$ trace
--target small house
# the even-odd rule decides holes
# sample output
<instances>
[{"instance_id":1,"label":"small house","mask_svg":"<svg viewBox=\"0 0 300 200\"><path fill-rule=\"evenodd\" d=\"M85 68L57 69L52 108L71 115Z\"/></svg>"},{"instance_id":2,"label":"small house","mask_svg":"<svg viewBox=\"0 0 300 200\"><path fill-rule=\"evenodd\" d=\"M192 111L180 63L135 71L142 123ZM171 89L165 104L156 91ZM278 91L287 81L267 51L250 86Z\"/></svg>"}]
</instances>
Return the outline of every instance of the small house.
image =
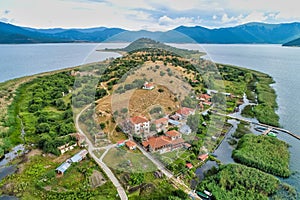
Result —
<instances>
[{"instance_id":1,"label":"small house","mask_svg":"<svg viewBox=\"0 0 300 200\"><path fill-rule=\"evenodd\" d=\"M188 169L192 169L193 167L194 166L190 163L187 163L186 166Z\"/></svg>"},{"instance_id":2,"label":"small house","mask_svg":"<svg viewBox=\"0 0 300 200\"><path fill-rule=\"evenodd\" d=\"M72 145L71 146L68 142L67 144L57 147L61 154L63 154L68 151L73 150L77 145L77 143L76 143Z\"/></svg>"},{"instance_id":3,"label":"small house","mask_svg":"<svg viewBox=\"0 0 300 200\"><path fill-rule=\"evenodd\" d=\"M191 108L185 107L183 107L176 111L177 115L178 114L184 119L188 117L190 115L195 113L195 110Z\"/></svg>"},{"instance_id":4,"label":"small house","mask_svg":"<svg viewBox=\"0 0 300 200\"><path fill-rule=\"evenodd\" d=\"M188 143L183 143L183 147L186 149L188 149L192 146Z\"/></svg>"},{"instance_id":5,"label":"small house","mask_svg":"<svg viewBox=\"0 0 300 200\"><path fill-rule=\"evenodd\" d=\"M146 90L151 90L155 88L154 83L151 83L145 82L143 86L143 89Z\"/></svg>"},{"instance_id":6,"label":"small house","mask_svg":"<svg viewBox=\"0 0 300 200\"><path fill-rule=\"evenodd\" d=\"M208 154L201 154L203 155L199 155L198 158L200 160L204 162L207 158L208 160L209 155L208 157Z\"/></svg>"},{"instance_id":7,"label":"small house","mask_svg":"<svg viewBox=\"0 0 300 200\"><path fill-rule=\"evenodd\" d=\"M125 144L127 147L128 148L131 150L135 150L137 147L136 143L130 140L125 143Z\"/></svg>"},{"instance_id":8,"label":"small house","mask_svg":"<svg viewBox=\"0 0 300 200\"><path fill-rule=\"evenodd\" d=\"M65 162L62 164L57 168L56 169L55 171L59 174L62 174L63 175L67 169L71 166L71 163L69 162Z\"/></svg>"},{"instance_id":9,"label":"small house","mask_svg":"<svg viewBox=\"0 0 300 200\"><path fill-rule=\"evenodd\" d=\"M176 130L172 130L167 132L164 134L172 140L175 140L181 138L181 134L177 131Z\"/></svg>"},{"instance_id":10,"label":"small house","mask_svg":"<svg viewBox=\"0 0 300 200\"><path fill-rule=\"evenodd\" d=\"M210 95L206 94L201 94L200 97L199 95L197 99L203 102L208 101L210 101L211 97Z\"/></svg>"},{"instance_id":11,"label":"small house","mask_svg":"<svg viewBox=\"0 0 300 200\"><path fill-rule=\"evenodd\" d=\"M125 145L125 140L121 140L117 142L117 147L121 147Z\"/></svg>"},{"instance_id":12,"label":"small house","mask_svg":"<svg viewBox=\"0 0 300 200\"><path fill-rule=\"evenodd\" d=\"M158 119L154 121L154 122L156 129L157 132L165 131L168 127L168 118L164 117L159 119Z\"/></svg>"},{"instance_id":13,"label":"small house","mask_svg":"<svg viewBox=\"0 0 300 200\"><path fill-rule=\"evenodd\" d=\"M88 153L89 152L85 149L83 150L82 150L76 154L72 157L71 157L70 161L71 159L72 163L79 162L83 160L86 156Z\"/></svg>"}]
</instances>

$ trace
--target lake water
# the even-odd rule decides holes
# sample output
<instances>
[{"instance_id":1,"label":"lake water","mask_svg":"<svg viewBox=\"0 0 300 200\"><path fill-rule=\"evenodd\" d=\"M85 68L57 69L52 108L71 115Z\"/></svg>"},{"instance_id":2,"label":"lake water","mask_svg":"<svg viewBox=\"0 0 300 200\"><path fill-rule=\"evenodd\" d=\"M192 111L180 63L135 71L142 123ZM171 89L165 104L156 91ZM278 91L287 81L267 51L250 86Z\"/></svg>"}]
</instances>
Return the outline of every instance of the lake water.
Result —
<instances>
[{"instance_id":1,"label":"lake water","mask_svg":"<svg viewBox=\"0 0 300 200\"><path fill-rule=\"evenodd\" d=\"M282 47L279 45L236 45L196 44L171 44L177 47L191 49L204 50L207 54L206 58L218 63L224 63L243 67L263 72L272 76L276 82L273 86L277 94L277 101L279 106L278 113L280 117L280 123L282 127L293 132L294 133L300 135L300 56L300 48ZM300 141L286 134L279 134L278 138L285 141L291 145L290 150L291 156L290 169L294 172L290 178L283 180L295 187L299 194L300 190Z\"/></svg>"},{"instance_id":2,"label":"lake water","mask_svg":"<svg viewBox=\"0 0 300 200\"><path fill-rule=\"evenodd\" d=\"M264 72L271 75L277 83L273 85L278 95L277 101L279 105L278 113L280 117L280 124L286 129L300 135L300 54L300 48L294 48L282 47L279 45L217 45L207 44L203 45L191 44L171 44L181 48L204 50L209 55L205 56L216 62L235 65ZM121 48L128 44L105 43L103 44L50 44L16 45L0 45L0 82L14 78L62 68L76 66L81 64L103 60L110 57L120 56L116 53L102 52L95 52L95 49L114 48ZM288 135L280 134L279 138L291 144L290 152L291 156L290 168L294 173L290 178L285 181L294 186L300 191L300 141Z\"/></svg>"},{"instance_id":3,"label":"lake water","mask_svg":"<svg viewBox=\"0 0 300 200\"><path fill-rule=\"evenodd\" d=\"M112 43L96 44L31 44L9 45L0 45L0 82L15 78L39 73L49 71L65 68L76 66L83 64L88 63L105 60L106 58L119 56L119 54L110 52L96 52L95 49L114 48L118 47L122 47L127 44Z\"/></svg>"}]
</instances>

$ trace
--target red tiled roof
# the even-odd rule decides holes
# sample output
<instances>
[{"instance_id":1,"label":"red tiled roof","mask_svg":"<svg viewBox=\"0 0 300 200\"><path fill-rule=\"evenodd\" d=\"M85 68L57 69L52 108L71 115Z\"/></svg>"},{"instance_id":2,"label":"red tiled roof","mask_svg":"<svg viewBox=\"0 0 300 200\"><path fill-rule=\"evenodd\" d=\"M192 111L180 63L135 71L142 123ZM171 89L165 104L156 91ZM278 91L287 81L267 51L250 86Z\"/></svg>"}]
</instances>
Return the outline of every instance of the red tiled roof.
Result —
<instances>
[{"instance_id":1,"label":"red tiled roof","mask_svg":"<svg viewBox=\"0 0 300 200\"><path fill-rule=\"evenodd\" d=\"M127 147L132 147L136 146L136 143L130 140L125 143Z\"/></svg>"},{"instance_id":2,"label":"red tiled roof","mask_svg":"<svg viewBox=\"0 0 300 200\"><path fill-rule=\"evenodd\" d=\"M174 145L182 143L184 143L184 140L181 138L177 139L172 141L169 137L165 136L161 136L159 137L152 137L150 138L146 141L142 142L142 145L145 147L149 146L148 145L153 149L157 149L167 145L171 145L170 144Z\"/></svg>"},{"instance_id":3,"label":"red tiled roof","mask_svg":"<svg viewBox=\"0 0 300 200\"><path fill-rule=\"evenodd\" d=\"M192 146L188 143L184 143L184 146L188 148Z\"/></svg>"},{"instance_id":4,"label":"red tiled roof","mask_svg":"<svg viewBox=\"0 0 300 200\"><path fill-rule=\"evenodd\" d=\"M145 82L144 87L149 88L153 87L154 85L154 83L146 83Z\"/></svg>"},{"instance_id":5,"label":"red tiled roof","mask_svg":"<svg viewBox=\"0 0 300 200\"><path fill-rule=\"evenodd\" d=\"M208 154L201 154L203 155L199 155L198 158L199 159L203 161L204 161L208 158Z\"/></svg>"},{"instance_id":6,"label":"red tiled roof","mask_svg":"<svg viewBox=\"0 0 300 200\"><path fill-rule=\"evenodd\" d=\"M117 142L117 144L121 144L124 143L125 140L121 140Z\"/></svg>"},{"instance_id":7,"label":"red tiled roof","mask_svg":"<svg viewBox=\"0 0 300 200\"><path fill-rule=\"evenodd\" d=\"M186 167L190 169L194 167L193 166L191 163L187 163L186 166Z\"/></svg>"},{"instance_id":8,"label":"red tiled roof","mask_svg":"<svg viewBox=\"0 0 300 200\"><path fill-rule=\"evenodd\" d=\"M212 103L213 102L205 101L202 103L205 105L209 105L209 107Z\"/></svg>"},{"instance_id":9,"label":"red tiled roof","mask_svg":"<svg viewBox=\"0 0 300 200\"><path fill-rule=\"evenodd\" d=\"M165 118L161 118L154 121L156 122L153 123L158 124L163 124L168 123L168 119L164 117Z\"/></svg>"},{"instance_id":10,"label":"red tiled roof","mask_svg":"<svg viewBox=\"0 0 300 200\"><path fill-rule=\"evenodd\" d=\"M177 113L181 115L187 115L191 114L194 110L190 108L184 107L180 108L182 109L177 110Z\"/></svg>"},{"instance_id":11,"label":"red tiled roof","mask_svg":"<svg viewBox=\"0 0 300 200\"><path fill-rule=\"evenodd\" d=\"M148 119L144 117L140 116L136 116L131 118L130 117L130 121L134 124L138 124L148 122Z\"/></svg>"},{"instance_id":12,"label":"red tiled roof","mask_svg":"<svg viewBox=\"0 0 300 200\"><path fill-rule=\"evenodd\" d=\"M172 141L173 146L174 145L186 142L181 138L179 138L177 139Z\"/></svg>"},{"instance_id":13,"label":"red tiled roof","mask_svg":"<svg viewBox=\"0 0 300 200\"><path fill-rule=\"evenodd\" d=\"M206 100L208 100L212 97L210 95L206 94L201 94L200 96L200 100L202 98Z\"/></svg>"},{"instance_id":14,"label":"red tiled roof","mask_svg":"<svg viewBox=\"0 0 300 200\"><path fill-rule=\"evenodd\" d=\"M172 141L168 137L164 136L159 136L161 137L154 137L150 138L146 141L141 144L145 147L147 147L149 145L152 149L156 149L162 147L166 145L171 144Z\"/></svg>"},{"instance_id":15,"label":"red tiled roof","mask_svg":"<svg viewBox=\"0 0 300 200\"><path fill-rule=\"evenodd\" d=\"M172 130L165 133L167 136L173 137L176 137L180 135L180 133L179 132L175 130Z\"/></svg>"}]
</instances>

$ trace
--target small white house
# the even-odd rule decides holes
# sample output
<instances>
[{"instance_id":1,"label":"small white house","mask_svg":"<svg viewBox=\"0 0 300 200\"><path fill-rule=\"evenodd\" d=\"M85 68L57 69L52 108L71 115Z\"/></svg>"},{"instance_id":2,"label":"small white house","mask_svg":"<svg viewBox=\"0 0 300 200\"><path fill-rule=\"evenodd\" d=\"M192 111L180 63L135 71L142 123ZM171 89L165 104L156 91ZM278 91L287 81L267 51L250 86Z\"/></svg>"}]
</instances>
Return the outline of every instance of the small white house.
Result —
<instances>
[{"instance_id":1,"label":"small white house","mask_svg":"<svg viewBox=\"0 0 300 200\"><path fill-rule=\"evenodd\" d=\"M146 90L151 90L155 88L154 83L151 83L145 82L143 86L143 89Z\"/></svg>"}]
</instances>

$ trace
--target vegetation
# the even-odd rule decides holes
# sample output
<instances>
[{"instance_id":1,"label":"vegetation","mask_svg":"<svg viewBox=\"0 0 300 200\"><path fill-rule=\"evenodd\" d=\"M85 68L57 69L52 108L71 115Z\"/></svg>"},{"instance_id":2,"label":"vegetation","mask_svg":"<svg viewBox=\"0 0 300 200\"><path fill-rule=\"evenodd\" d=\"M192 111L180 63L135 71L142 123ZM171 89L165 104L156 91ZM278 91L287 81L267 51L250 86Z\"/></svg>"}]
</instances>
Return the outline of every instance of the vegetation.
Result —
<instances>
[{"instance_id":1,"label":"vegetation","mask_svg":"<svg viewBox=\"0 0 300 200\"><path fill-rule=\"evenodd\" d=\"M249 106L245 109L244 114L250 117L255 117L262 123L275 126L279 126L279 117L275 112L278 107L276 100L276 95L274 89L270 85L274 83L274 80L269 75L259 72L252 70L242 68L228 65L223 65L219 64L218 68L224 80L225 87L226 91L237 95L242 96L245 92L249 99L253 102L255 101L255 93L257 96L258 105L257 105L251 110ZM227 104L227 110L232 111L237 104Z\"/></svg>"},{"instance_id":2,"label":"vegetation","mask_svg":"<svg viewBox=\"0 0 300 200\"><path fill-rule=\"evenodd\" d=\"M45 152L60 155L57 147L67 143L73 143L74 139L69 134L75 132L73 120L73 113L98 99L102 98L117 84L123 81L128 75L136 73L131 69L139 68L145 61L160 62L169 67L179 67L184 77L179 77L189 82L194 91L181 102L183 106L195 108L199 103L194 94L203 93L211 86L222 89L223 77L225 85L225 91L238 96L233 97L219 93L213 96L212 100L218 104L227 106L226 112L232 112L241 102L241 96L245 93L253 102L257 93L258 105L251 109L251 114L264 123L278 125L278 117L275 112L277 107L275 91L268 85L272 83L271 77L255 71L225 65L217 65L222 77L218 77L213 66L205 64L205 73L201 78L197 66L184 58L199 55L197 51L180 50L174 51L173 47L167 47L160 43L156 43L152 46L139 46L143 39L125 49L129 53L121 58L113 59L107 66L93 72L100 77L100 82L91 79L90 75L80 74L75 78L70 72L62 72L43 77L39 77L19 87L15 98L8 111L9 117L5 125L10 127L8 133L1 133L0 157L9 146L22 142L20 135L23 123L25 134L25 143L34 143ZM92 169L98 168L93 164L80 164L72 166L61 181L55 177L54 169L57 164L39 157L26 166L24 172L13 176L7 180L18 185L8 189L8 193L19 193L23 198L42 197L46 199L78 198L85 199L112 199L115 193L110 182L106 183L100 190L91 190L87 181ZM196 136L183 138L192 145L188 152L170 152L170 156L176 153L172 163L168 163L168 159L163 160L169 169L177 175L182 175L187 182L195 176L194 171L199 164L197 156L204 151L200 148L204 146L211 152L222 139L229 128L220 117L211 113L204 116L198 113L188 117L187 122ZM233 165L219 169L220 176L215 174L203 185L211 191L215 191L214 196L218 199L226 199L238 194L243 199L264 199L275 191L277 179L273 179L264 173L257 170L238 165ZM167 180L154 180L149 174L131 172L126 183L128 187L132 187L131 199L184 199L188 197L182 190L175 190ZM286 159L280 172L276 172L277 166L273 168L270 155L265 155L267 151L262 148L275 148L270 144L279 145L275 147L286 150L275 142L271 141L266 145L257 144L256 149L263 158L257 159L260 163L255 163L256 155L243 155L243 142L238 143L238 149L234 152L236 157L241 162L275 174L282 173L286 176ZM120 156L125 159L119 159L119 166L112 166L117 163L113 162L110 167L117 169L123 168L131 171L134 167L145 168L145 163L140 161L144 159L139 153L129 159L126 151L112 150L106 155L104 162L108 163L114 161L106 158ZM96 125L104 129L109 129L109 123L95 122L93 109L89 109L80 116L80 123L87 124L86 129L91 135L97 132ZM135 79L129 83L117 86L115 92L123 93L129 90L142 87L146 79ZM239 138L248 133L249 129L241 122L233 137ZM170 68L165 71L160 71L160 76L175 76ZM151 114L160 113L165 110L157 106L150 110ZM126 114L131 112L126 108L122 108L114 113ZM258 186L259 178L264 178L269 184ZM185 166L186 162L191 162L195 167L189 171ZM162 68L158 64L148 69L158 70ZM119 126L115 126L117 133L122 131ZM244 180L253 175L255 180ZM159 88L158 93L165 93L164 89ZM29 184L30 174L34 176ZM74 90L72 98L69 90ZM30 167L34 172L27 173ZM233 139L230 143L234 144L237 141ZM71 99L74 106L71 110ZM154 166L150 161L149 168ZM153 45L153 40L148 42ZM70 190L73 186L76 190ZM108 90L102 85L106 85ZM152 131L156 127L151 127ZM21 184L16 183L19 180ZM179 157L177 153L181 153Z\"/></svg>"},{"instance_id":3,"label":"vegetation","mask_svg":"<svg viewBox=\"0 0 300 200\"><path fill-rule=\"evenodd\" d=\"M213 199L220 200L232 200L230 199L243 200L245 199L250 200L258 200L256 199L265 200L269 200L268 195L269 196L276 192L279 184L279 180L273 176L253 168L252 168L238 164L229 164L227 165L221 165L217 171L208 173L204 180L198 185L197 190L200 191L206 190L211 191L213 195Z\"/></svg>"},{"instance_id":4,"label":"vegetation","mask_svg":"<svg viewBox=\"0 0 300 200\"><path fill-rule=\"evenodd\" d=\"M244 110L243 108L241 115L242 113L242 116L249 118L255 118L254 106L250 105L246 105L248 106L245 106Z\"/></svg>"},{"instance_id":5,"label":"vegetation","mask_svg":"<svg viewBox=\"0 0 300 200\"><path fill-rule=\"evenodd\" d=\"M235 160L239 162L248 166L257 168L265 172L273 174L279 176L283 177L287 177L290 175L289 166L289 155L288 144L276 138L261 135L257 136L252 134L244 135L238 143L236 150L234 150L232 155Z\"/></svg>"},{"instance_id":6,"label":"vegetation","mask_svg":"<svg viewBox=\"0 0 300 200\"><path fill-rule=\"evenodd\" d=\"M63 72L55 74L36 78L31 81L24 84L19 87L13 102L9 108L6 126L10 127L7 133L2 137L6 137L14 144L21 142L20 132L21 134L21 124L23 124L25 133L25 143L37 143L40 148L44 150L44 152L50 152L58 155L59 153L57 147L72 141L72 137L67 135L75 132L73 120L73 114L70 101L71 95L68 94L70 89L73 85L74 77L70 76L69 72Z\"/></svg>"},{"instance_id":7,"label":"vegetation","mask_svg":"<svg viewBox=\"0 0 300 200\"><path fill-rule=\"evenodd\" d=\"M251 130L249 128L249 123L248 123L241 121L238 125L236 130L232 135L233 137L238 139L242 138L245 134L247 134L251 133Z\"/></svg>"},{"instance_id":8,"label":"vegetation","mask_svg":"<svg viewBox=\"0 0 300 200\"><path fill-rule=\"evenodd\" d=\"M15 174L9 176L1 181L1 194L11 194L24 199L96 199L114 199L117 192L114 188L111 182L107 182L103 185L94 189L91 186L90 180L93 170L102 171L91 159L87 159L77 164L73 164L65 173L62 177L57 177L54 170L61 163L54 162L52 157L47 156L43 157L39 155L31 157L29 161L22 165L22 170Z\"/></svg>"},{"instance_id":9,"label":"vegetation","mask_svg":"<svg viewBox=\"0 0 300 200\"><path fill-rule=\"evenodd\" d=\"M256 85L256 90L258 102L258 105L254 107L254 111L257 119L262 123L268 124L270 125L279 126L279 117L275 112L275 111L278 107L276 100L276 95L274 89L269 85L273 83L274 83L273 79L270 77L266 75L256 73L256 77L258 81Z\"/></svg>"},{"instance_id":10,"label":"vegetation","mask_svg":"<svg viewBox=\"0 0 300 200\"><path fill-rule=\"evenodd\" d=\"M188 57L186 58L197 57L198 55L198 59L201 55L204 55L204 53L194 50L179 49L153 40L151 39L146 38L142 38L133 42L129 45L126 47L122 49L120 49L121 51L132 52L142 50L140 49L154 48L166 50L175 54L182 57Z\"/></svg>"}]
</instances>

